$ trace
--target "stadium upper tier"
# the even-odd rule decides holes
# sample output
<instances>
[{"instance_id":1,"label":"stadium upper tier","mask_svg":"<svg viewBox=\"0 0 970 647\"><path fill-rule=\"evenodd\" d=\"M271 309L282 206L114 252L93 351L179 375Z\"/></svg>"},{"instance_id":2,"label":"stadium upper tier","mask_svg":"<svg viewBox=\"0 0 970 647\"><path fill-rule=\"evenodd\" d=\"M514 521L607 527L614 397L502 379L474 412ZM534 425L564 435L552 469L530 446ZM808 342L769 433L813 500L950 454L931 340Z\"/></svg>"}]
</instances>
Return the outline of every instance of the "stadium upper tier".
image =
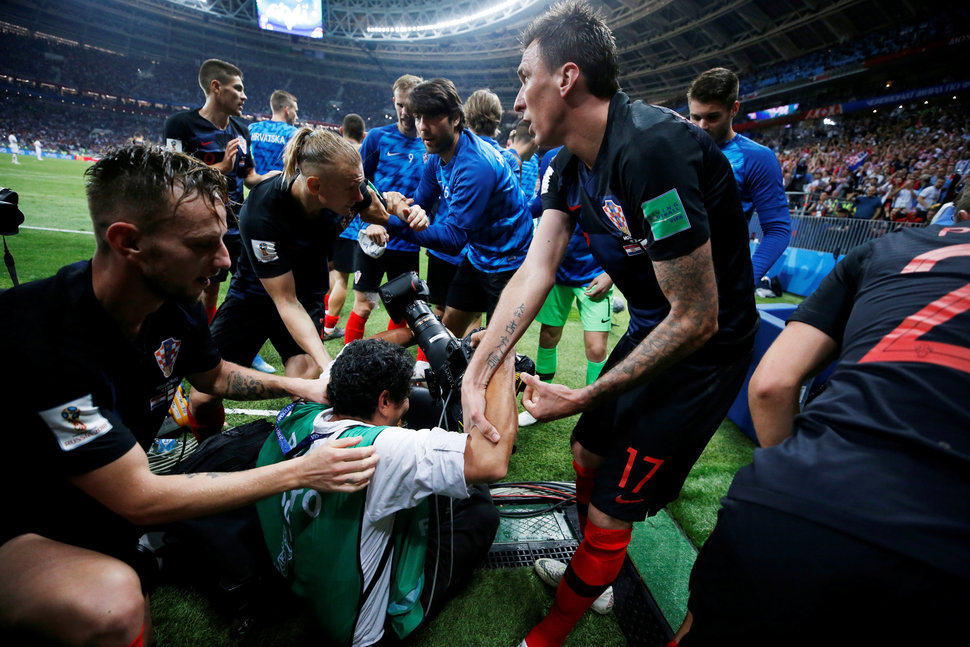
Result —
<instances>
[{"instance_id":1,"label":"stadium upper tier","mask_svg":"<svg viewBox=\"0 0 970 647\"><path fill-rule=\"evenodd\" d=\"M261 69L281 81L310 77L326 89L318 104L364 89L383 91L401 72L430 77L447 76L461 89L492 88L509 107L518 86L515 74L520 48L518 35L532 17L551 3L537 2L498 21L472 20L455 35L385 33L370 31L370 27L456 16L462 9L500 3L457 2L446 5L428 0L333 0L323 3L324 38L311 39L257 29L253 0L208 0L204 3L162 0L8 0L0 5L0 21L134 57L195 65L204 58L217 57L238 63L250 78ZM731 66L745 79L757 77L768 84L851 60L861 43L875 43L891 52L931 35L963 34L967 15L941 0L916 3L879 0L837 0L820 4L814 0L678 0L590 0L601 8L616 36L620 55L621 84L632 96L672 105L682 100L684 90L698 73L717 64ZM170 88L178 92L192 92L181 75ZM792 67L788 64L814 52L820 57ZM885 36L900 33L899 43ZM866 45L869 55L879 49Z\"/></svg>"}]
</instances>

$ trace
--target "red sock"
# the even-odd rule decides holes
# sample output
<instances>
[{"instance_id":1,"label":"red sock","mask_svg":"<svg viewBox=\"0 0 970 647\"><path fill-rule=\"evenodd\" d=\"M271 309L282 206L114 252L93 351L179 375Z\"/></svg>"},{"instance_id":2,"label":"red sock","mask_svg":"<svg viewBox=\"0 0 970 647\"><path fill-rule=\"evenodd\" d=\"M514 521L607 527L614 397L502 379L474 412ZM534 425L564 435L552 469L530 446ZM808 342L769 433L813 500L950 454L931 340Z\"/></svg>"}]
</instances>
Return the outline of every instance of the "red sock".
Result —
<instances>
[{"instance_id":1,"label":"red sock","mask_svg":"<svg viewBox=\"0 0 970 647\"><path fill-rule=\"evenodd\" d=\"M423 350L419 347L417 352L416 361L421 361L428 362L428 360Z\"/></svg>"},{"instance_id":2,"label":"red sock","mask_svg":"<svg viewBox=\"0 0 970 647\"><path fill-rule=\"evenodd\" d=\"M326 295L325 293L324 302L324 309L327 310L329 309L329 300L330 294L329 291Z\"/></svg>"},{"instance_id":3,"label":"red sock","mask_svg":"<svg viewBox=\"0 0 970 647\"><path fill-rule=\"evenodd\" d=\"M585 537L570 562L557 590L554 604L544 619L532 629L525 639L529 647L559 647L577 622L596 598L615 580L621 568L632 533L632 529L603 529L590 522Z\"/></svg>"},{"instance_id":4,"label":"red sock","mask_svg":"<svg viewBox=\"0 0 970 647\"><path fill-rule=\"evenodd\" d=\"M581 531L584 535L587 523L588 511L596 470L582 467L575 461L573 461L573 467L576 473L576 497L577 513Z\"/></svg>"},{"instance_id":5,"label":"red sock","mask_svg":"<svg viewBox=\"0 0 970 647\"><path fill-rule=\"evenodd\" d=\"M206 308L205 309L206 314L208 322L210 325L215 315L217 310L217 305L216 307Z\"/></svg>"},{"instance_id":6,"label":"red sock","mask_svg":"<svg viewBox=\"0 0 970 647\"><path fill-rule=\"evenodd\" d=\"M402 328L406 326L406 322L403 318L400 322L396 322L392 320L389 320L387 330L393 330Z\"/></svg>"},{"instance_id":7,"label":"red sock","mask_svg":"<svg viewBox=\"0 0 970 647\"><path fill-rule=\"evenodd\" d=\"M144 643L143 643L145 628L144 624L142 629L137 638L127 647L143 647Z\"/></svg>"},{"instance_id":8,"label":"red sock","mask_svg":"<svg viewBox=\"0 0 970 647\"><path fill-rule=\"evenodd\" d=\"M339 320L339 315L335 316L327 314L329 315L325 315L324 324L325 329L331 329L335 328Z\"/></svg>"},{"instance_id":9,"label":"red sock","mask_svg":"<svg viewBox=\"0 0 970 647\"><path fill-rule=\"evenodd\" d=\"M353 341L358 340L363 338L367 319L358 315L358 314L352 311L347 320L345 332L345 344L349 344Z\"/></svg>"},{"instance_id":10,"label":"red sock","mask_svg":"<svg viewBox=\"0 0 970 647\"><path fill-rule=\"evenodd\" d=\"M207 438L216 434L221 433L223 425L225 421L225 410L221 403L217 406L214 405L207 407L211 410L199 419L194 416L191 406L187 408L187 414L190 430L197 441L201 443Z\"/></svg>"}]
</instances>

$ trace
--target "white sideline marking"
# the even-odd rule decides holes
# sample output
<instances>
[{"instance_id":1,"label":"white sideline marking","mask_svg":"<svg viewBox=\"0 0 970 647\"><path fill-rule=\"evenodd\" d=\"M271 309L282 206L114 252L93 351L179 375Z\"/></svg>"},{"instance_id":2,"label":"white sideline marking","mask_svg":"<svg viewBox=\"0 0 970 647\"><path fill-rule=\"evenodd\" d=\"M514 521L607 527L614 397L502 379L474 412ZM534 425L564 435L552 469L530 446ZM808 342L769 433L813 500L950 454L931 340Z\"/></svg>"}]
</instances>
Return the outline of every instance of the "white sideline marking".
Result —
<instances>
[{"instance_id":1,"label":"white sideline marking","mask_svg":"<svg viewBox=\"0 0 970 647\"><path fill-rule=\"evenodd\" d=\"M27 226L21 225L20 228L23 229L37 230L58 232L65 233L73 233L78 234L93 235L93 232L87 231L65 229L44 227L32 226Z\"/></svg>"},{"instance_id":2,"label":"white sideline marking","mask_svg":"<svg viewBox=\"0 0 970 647\"><path fill-rule=\"evenodd\" d=\"M276 416L279 411L269 410L247 409L240 409L228 408L224 411L228 414L238 414L262 416Z\"/></svg>"}]
</instances>

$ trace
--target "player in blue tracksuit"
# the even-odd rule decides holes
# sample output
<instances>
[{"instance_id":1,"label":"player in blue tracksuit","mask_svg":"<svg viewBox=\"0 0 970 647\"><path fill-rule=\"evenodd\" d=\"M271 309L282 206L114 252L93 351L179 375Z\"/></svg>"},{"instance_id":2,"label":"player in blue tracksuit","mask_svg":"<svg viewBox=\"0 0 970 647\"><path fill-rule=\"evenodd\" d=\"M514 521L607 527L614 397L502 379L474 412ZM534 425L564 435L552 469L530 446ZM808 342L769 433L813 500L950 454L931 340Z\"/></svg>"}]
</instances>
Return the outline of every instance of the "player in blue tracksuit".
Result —
<instances>
[{"instance_id":1,"label":"player in blue tracksuit","mask_svg":"<svg viewBox=\"0 0 970 647\"><path fill-rule=\"evenodd\" d=\"M757 284L769 271L788 246L791 235L790 213L784 187L783 174L776 156L770 149L734 132L732 122L739 109L737 75L724 68L713 68L700 75L692 84L688 92L690 119L713 137L731 164L737 184L744 213L748 221L756 211L764 236L752 258L754 280Z\"/></svg>"},{"instance_id":2,"label":"player in blue tracksuit","mask_svg":"<svg viewBox=\"0 0 970 647\"><path fill-rule=\"evenodd\" d=\"M512 168L496 150L465 128L462 102L453 84L448 79L436 79L423 83L412 90L407 109L415 118L419 134L429 155L424 177L433 172L435 181L422 181L414 198L416 205L432 205L442 198L448 203L450 218L436 222L422 233L409 230L404 223L391 219L388 228L390 232L427 247L455 255L467 246L467 254L459 268L449 290L443 323L455 334L463 334L471 322L482 312L491 313L505 284L524 259L532 238L532 219Z\"/></svg>"},{"instance_id":3,"label":"player in blue tracksuit","mask_svg":"<svg viewBox=\"0 0 970 647\"><path fill-rule=\"evenodd\" d=\"M389 236L385 228L378 225L365 225L356 217L341 234L334 267L340 271L353 271L355 275L354 284L355 300L344 334L345 344L364 336L366 322L377 303L377 291L385 276L389 280L401 274L419 269L419 246L396 236ZM403 75L397 79L392 87L392 95L398 122L374 129L367 134L360 148L365 176L382 192L395 191L410 197L415 191L423 172L425 152L414 125L414 120L404 108L412 88L422 81L414 75ZM384 253L377 259L364 253L357 242L362 229L371 240L386 245ZM328 310L326 330L335 325L338 313ZM389 327L403 327L404 322L390 322Z\"/></svg>"},{"instance_id":4,"label":"player in blue tracksuit","mask_svg":"<svg viewBox=\"0 0 970 647\"><path fill-rule=\"evenodd\" d=\"M298 129L294 124L298 115L298 103L295 96L283 90L276 90L271 94L270 101L272 119L250 123L249 128L253 160L257 174L265 174L274 170L283 171L283 152L288 141Z\"/></svg>"},{"instance_id":5,"label":"player in blue tracksuit","mask_svg":"<svg viewBox=\"0 0 970 647\"><path fill-rule=\"evenodd\" d=\"M597 379L606 361L608 338L612 323L612 294L613 282L593 257L589 241L578 222L569 241L566 252L556 272L555 284L535 319L541 324L536 359L537 377L546 382L551 382L558 368L557 347L562 335L563 329L574 303L579 311L584 333L584 344L587 360L586 385ZM546 152L538 166L543 177L548 173L550 164L562 147L558 147ZM541 195L536 195L530 202L530 211L535 219L542 215ZM537 421L527 410L519 414L519 427L533 425Z\"/></svg>"}]
</instances>

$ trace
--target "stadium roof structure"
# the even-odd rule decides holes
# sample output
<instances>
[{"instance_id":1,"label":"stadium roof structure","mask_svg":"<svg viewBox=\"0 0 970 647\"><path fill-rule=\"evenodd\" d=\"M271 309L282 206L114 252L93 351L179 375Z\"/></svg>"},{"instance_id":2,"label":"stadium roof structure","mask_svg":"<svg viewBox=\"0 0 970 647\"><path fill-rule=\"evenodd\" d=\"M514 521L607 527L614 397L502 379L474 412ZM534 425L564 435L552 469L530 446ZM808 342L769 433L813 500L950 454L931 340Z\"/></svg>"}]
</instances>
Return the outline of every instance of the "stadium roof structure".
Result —
<instances>
[{"instance_id":1,"label":"stadium roof structure","mask_svg":"<svg viewBox=\"0 0 970 647\"><path fill-rule=\"evenodd\" d=\"M455 0L449 3L427 0L323 0L324 38L311 39L257 29L255 0L5 0L0 19L66 36L65 31L102 47L114 40L114 48L169 57L202 57L216 54L200 50L200 45L213 41L228 60L279 60L281 56L306 56L327 62L318 68L321 77L385 86L403 72L452 78L459 87L490 87L509 107L519 87L515 72L520 57L519 33L552 3L545 0ZM681 103L688 84L701 72L718 64L733 68L743 76L810 53L941 14L952 5L942 0L629 0L590 0L602 13L616 37L620 55L621 87L634 97L670 105ZM143 35L145 23L155 25L151 37Z\"/></svg>"}]
</instances>

